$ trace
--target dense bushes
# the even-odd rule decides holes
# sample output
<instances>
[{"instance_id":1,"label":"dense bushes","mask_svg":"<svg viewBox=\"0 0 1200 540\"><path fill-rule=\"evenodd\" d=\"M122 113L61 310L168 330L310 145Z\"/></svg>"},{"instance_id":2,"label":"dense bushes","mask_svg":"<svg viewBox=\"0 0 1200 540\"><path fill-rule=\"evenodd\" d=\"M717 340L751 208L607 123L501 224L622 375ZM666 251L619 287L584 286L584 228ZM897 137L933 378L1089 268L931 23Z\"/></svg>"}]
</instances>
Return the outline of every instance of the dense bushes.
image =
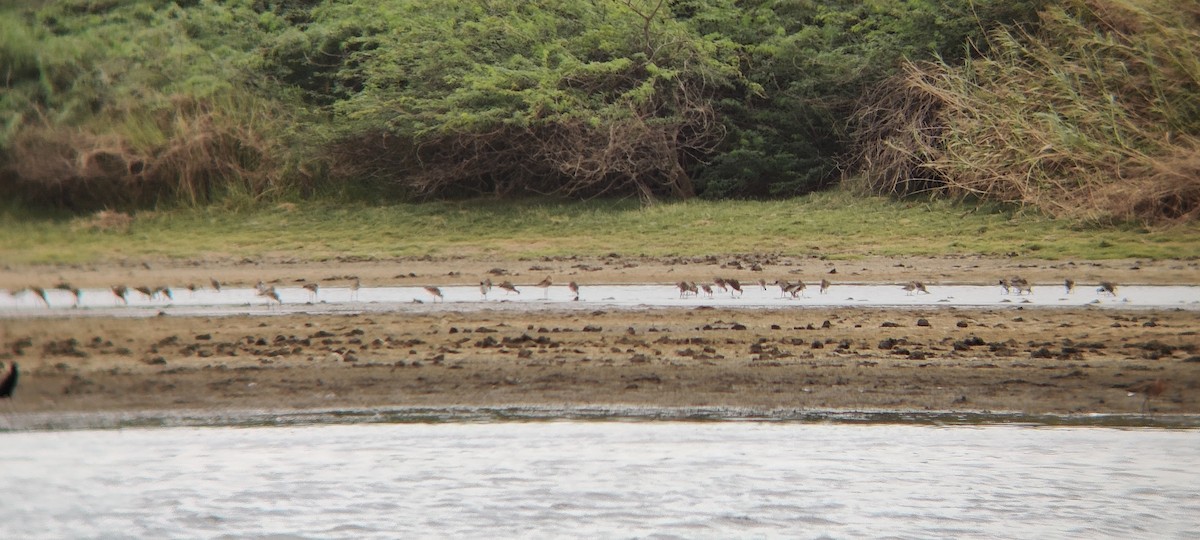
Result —
<instances>
[{"instance_id":1,"label":"dense bushes","mask_svg":"<svg viewBox=\"0 0 1200 540\"><path fill-rule=\"evenodd\" d=\"M1195 167L1195 35L1183 21L1164 21L1153 0L1064 1L932 0L813 1L801 0L490 0L486 2L349 0L137 0L130 2L63 0L0 9L0 58L6 77L0 99L0 196L73 209L205 203L233 194L261 197L343 191L410 198L552 193L575 197L600 196L750 198L790 196L826 187L860 170L874 191L968 193L1049 208L1080 206L1079 198L1167 208L1163 216L1194 218L1190 189L1165 189L1165 178L1185 178ZM1102 184L1115 166L1123 182ZM1181 10L1195 23L1194 1ZM1021 169L1039 188L1019 183ZM1112 210L1116 218L1142 213ZM1115 151L1098 141L1119 141Z\"/></svg>"}]
</instances>

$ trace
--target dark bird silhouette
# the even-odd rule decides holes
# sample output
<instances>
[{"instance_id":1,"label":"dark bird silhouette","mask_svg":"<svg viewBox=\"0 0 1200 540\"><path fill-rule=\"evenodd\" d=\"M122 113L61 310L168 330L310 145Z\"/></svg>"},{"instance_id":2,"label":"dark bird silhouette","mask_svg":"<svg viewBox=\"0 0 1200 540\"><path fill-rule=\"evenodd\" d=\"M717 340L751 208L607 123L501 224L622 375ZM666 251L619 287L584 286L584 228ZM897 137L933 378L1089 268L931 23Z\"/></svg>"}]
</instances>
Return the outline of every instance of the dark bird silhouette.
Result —
<instances>
[{"instance_id":1,"label":"dark bird silhouette","mask_svg":"<svg viewBox=\"0 0 1200 540\"><path fill-rule=\"evenodd\" d=\"M1067 277L1064 281L1065 292L1069 294L1073 292L1075 287L1075 281Z\"/></svg>"},{"instance_id":2,"label":"dark bird silhouette","mask_svg":"<svg viewBox=\"0 0 1200 540\"><path fill-rule=\"evenodd\" d=\"M47 293L44 288L35 286L30 288L31 291L40 298L47 307L49 307L49 305Z\"/></svg>"},{"instance_id":3,"label":"dark bird silhouette","mask_svg":"<svg viewBox=\"0 0 1200 540\"><path fill-rule=\"evenodd\" d=\"M212 287L216 292L220 292L221 290L221 283L215 278L210 278L210 284Z\"/></svg>"},{"instance_id":4,"label":"dark bird silhouette","mask_svg":"<svg viewBox=\"0 0 1200 540\"><path fill-rule=\"evenodd\" d=\"M1169 387L1168 382L1160 378L1151 380L1143 381L1131 385L1127 388L1131 396L1137 394L1143 394L1144 398L1141 410L1144 413L1148 411L1150 399L1161 396Z\"/></svg>"},{"instance_id":5,"label":"dark bird silhouette","mask_svg":"<svg viewBox=\"0 0 1200 540\"><path fill-rule=\"evenodd\" d=\"M145 286L139 286L134 289L135 290L143 295L148 299L152 298L156 292Z\"/></svg>"},{"instance_id":6,"label":"dark bird silhouette","mask_svg":"<svg viewBox=\"0 0 1200 540\"><path fill-rule=\"evenodd\" d=\"M18 377L18 366L16 362L12 362L9 372L5 378L0 383L0 398L11 398L17 383Z\"/></svg>"},{"instance_id":7,"label":"dark bird silhouette","mask_svg":"<svg viewBox=\"0 0 1200 540\"><path fill-rule=\"evenodd\" d=\"M739 281L736 279L729 278L731 279L726 279L726 284L730 290L731 296L734 296L735 292L737 296L741 296L743 294L743 290Z\"/></svg>"},{"instance_id":8,"label":"dark bird silhouette","mask_svg":"<svg viewBox=\"0 0 1200 540\"><path fill-rule=\"evenodd\" d=\"M1116 297L1117 284L1113 282L1107 281L1102 281L1099 285L1097 292L1103 294L1107 294Z\"/></svg>"},{"instance_id":9,"label":"dark bird silhouette","mask_svg":"<svg viewBox=\"0 0 1200 540\"><path fill-rule=\"evenodd\" d=\"M111 288L113 295L120 299L124 304L128 304L127 296L128 294L128 288L124 285L118 285Z\"/></svg>"}]
</instances>

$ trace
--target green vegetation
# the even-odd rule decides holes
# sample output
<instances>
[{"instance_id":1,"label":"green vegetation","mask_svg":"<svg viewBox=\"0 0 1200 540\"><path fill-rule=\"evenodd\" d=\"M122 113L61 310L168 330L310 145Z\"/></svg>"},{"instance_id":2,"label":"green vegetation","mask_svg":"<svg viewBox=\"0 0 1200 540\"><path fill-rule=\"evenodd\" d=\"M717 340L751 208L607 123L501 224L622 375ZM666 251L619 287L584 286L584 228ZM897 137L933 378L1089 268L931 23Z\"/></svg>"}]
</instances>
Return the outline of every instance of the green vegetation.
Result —
<instances>
[{"instance_id":1,"label":"green vegetation","mask_svg":"<svg viewBox=\"0 0 1200 540\"><path fill-rule=\"evenodd\" d=\"M1012 254L1041 258L1183 258L1200 256L1200 229L1195 224L1162 232L1130 227L1090 228L996 207L971 207L943 201L907 202L834 190L781 201L691 201L645 206L632 199L580 202L540 199L513 201L482 200L386 204L303 202L226 208L204 207L139 213L130 220L124 214L32 219L9 214L0 219L0 259L10 264L62 262L69 263L151 257L262 256L317 260L339 257L495 256L500 257L601 256L614 252L625 255L678 256L757 252L849 258L868 255Z\"/></svg>"},{"instance_id":2,"label":"green vegetation","mask_svg":"<svg viewBox=\"0 0 1200 540\"><path fill-rule=\"evenodd\" d=\"M464 2L456 0L46 0L0 6L0 197L28 208L58 209L82 215L99 210L172 209L303 200L319 205L342 201L439 201L556 196L574 200L635 197L642 203L699 199L787 199L847 182L872 193L979 198L1093 223L1195 221L1200 211L1200 3L1160 0L495 0Z\"/></svg>"}]
</instances>

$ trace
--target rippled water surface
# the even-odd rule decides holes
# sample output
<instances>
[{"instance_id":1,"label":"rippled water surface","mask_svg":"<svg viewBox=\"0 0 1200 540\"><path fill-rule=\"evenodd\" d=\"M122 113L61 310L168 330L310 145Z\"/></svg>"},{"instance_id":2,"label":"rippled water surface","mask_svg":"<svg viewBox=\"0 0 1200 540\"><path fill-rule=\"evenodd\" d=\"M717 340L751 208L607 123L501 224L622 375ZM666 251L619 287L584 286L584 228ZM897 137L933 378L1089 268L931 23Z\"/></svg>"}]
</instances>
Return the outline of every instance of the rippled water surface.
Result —
<instances>
[{"instance_id":1,"label":"rippled water surface","mask_svg":"<svg viewBox=\"0 0 1200 540\"><path fill-rule=\"evenodd\" d=\"M1082 427L867 425L785 422L550 421L546 422L476 422L130 429L0 433L0 538L196 538L219 537L333 538L403 537L558 538L902 537L907 538L1200 538L1200 431Z\"/></svg>"}]
</instances>

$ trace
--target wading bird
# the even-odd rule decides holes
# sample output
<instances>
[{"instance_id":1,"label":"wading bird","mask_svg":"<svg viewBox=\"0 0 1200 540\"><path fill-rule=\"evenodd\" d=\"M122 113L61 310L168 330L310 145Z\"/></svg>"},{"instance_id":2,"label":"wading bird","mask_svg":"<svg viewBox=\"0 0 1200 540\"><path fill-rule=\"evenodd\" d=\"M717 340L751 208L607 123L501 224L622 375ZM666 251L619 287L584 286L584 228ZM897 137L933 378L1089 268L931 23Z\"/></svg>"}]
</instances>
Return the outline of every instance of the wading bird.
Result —
<instances>
[{"instance_id":1,"label":"wading bird","mask_svg":"<svg viewBox=\"0 0 1200 540\"><path fill-rule=\"evenodd\" d=\"M1151 398L1160 396L1167 390L1169 386L1168 382L1160 378L1152 380L1142 381L1131 385L1127 388L1129 392L1129 396L1133 396L1137 394L1144 394L1144 399L1141 410L1144 413L1149 410L1149 403Z\"/></svg>"},{"instance_id":2,"label":"wading bird","mask_svg":"<svg viewBox=\"0 0 1200 540\"><path fill-rule=\"evenodd\" d=\"M310 295L310 301L315 301L318 295L319 285L316 283L306 283L302 286L305 290L309 291Z\"/></svg>"},{"instance_id":3,"label":"wading bird","mask_svg":"<svg viewBox=\"0 0 1200 540\"><path fill-rule=\"evenodd\" d=\"M16 362L12 362L8 373L4 379L0 383L0 398L12 398L18 379L18 366Z\"/></svg>"},{"instance_id":4,"label":"wading bird","mask_svg":"<svg viewBox=\"0 0 1200 540\"><path fill-rule=\"evenodd\" d=\"M488 295L491 290L493 285L489 277L484 280L480 282L480 290L483 300L486 300Z\"/></svg>"},{"instance_id":5,"label":"wading bird","mask_svg":"<svg viewBox=\"0 0 1200 540\"><path fill-rule=\"evenodd\" d=\"M500 283L497 287L504 290L508 293L515 293L520 294L520 292L511 281L506 280Z\"/></svg>"},{"instance_id":6,"label":"wading bird","mask_svg":"<svg viewBox=\"0 0 1200 540\"><path fill-rule=\"evenodd\" d=\"M44 304L48 307L50 306L47 293L43 287L35 286L30 288L31 291L42 300Z\"/></svg>"},{"instance_id":7,"label":"wading bird","mask_svg":"<svg viewBox=\"0 0 1200 540\"><path fill-rule=\"evenodd\" d=\"M1116 297L1117 284L1113 282L1107 281L1101 281L1098 286L1097 292L1101 294L1106 294Z\"/></svg>"},{"instance_id":8,"label":"wading bird","mask_svg":"<svg viewBox=\"0 0 1200 540\"><path fill-rule=\"evenodd\" d=\"M1075 286L1075 281L1067 277L1064 281L1065 292L1068 294L1073 293Z\"/></svg>"},{"instance_id":9,"label":"wading bird","mask_svg":"<svg viewBox=\"0 0 1200 540\"><path fill-rule=\"evenodd\" d=\"M118 285L111 288L112 293L126 305L128 304L127 294L128 296L128 288L124 285Z\"/></svg>"},{"instance_id":10,"label":"wading bird","mask_svg":"<svg viewBox=\"0 0 1200 540\"><path fill-rule=\"evenodd\" d=\"M822 278L820 282L819 291L820 294L826 294L832 283L827 279Z\"/></svg>"},{"instance_id":11,"label":"wading bird","mask_svg":"<svg viewBox=\"0 0 1200 540\"><path fill-rule=\"evenodd\" d=\"M281 298L273 286L265 287L259 290L258 295L266 298L268 303L268 308L270 305L270 301L273 300L280 305L282 304Z\"/></svg>"},{"instance_id":12,"label":"wading bird","mask_svg":"<svg viewBox=\"0 0 1200 540\"><path fill-rule=\"evenodd\" d=\"M922 282L918 281L910 281L901 288L906 291L909 296L917 292L928 294L929 293L926 287Z\"/></svg>"},{"instance_id":13,"label":"wading bird","mask_svg":"<svg viewBox=\"0 0 1200 540\"><path fill-rule=\"evenodd\" d=\"M544 293L544 299L548 297L548 290L552 283L550 276L547 277L535 285L535 286L543 289Z\"/></svg>"},{"instance_id":14,"label":"wading bird","mask_svg":"<svg viewBox=\"0 0 1200 540\"><path fill-rule=\"evenodd\" d=\"M425 292L432 296L432 301L436 303L440 300L444 302L443 292L438 287L434 286L424 286L423 288Z\"/></svg>"},{"instance_id":15,"label":"wading bird","mask_svg":"<svg viewBox=\"0 0 1200 540\"><path fill-rule=\"evenodd\" d=\"M215 291L219 293L221 290L221 283L215 278L210 278L210 284Z\"/></svg>"},{"instance_id":16,"label":"wading bird","mask_svg":"<svg viewBox=\"0 0 1200 540\"><path fill-rule=\"evenodd\" d=\"M357 300L361 283L360 278L355 277L353 281L350 286L350 295L352 300Z\"/></svg>"},{"instance_id":17,"label":"wading bird","mask_svg":"<svg viewBox=\"0 0 1200 540\"><path fill-rule=\"evenodd\" d=\"M738 280L730 278L725 280L727 286L730 288L731 296L734 296L734 292L739 297L743 294L743 290Z\"/></svg>"},{"instance_id":18,"label":"wading bird","mask_svg":"<svg viewBox=\"0 0 1200 540\"><path fill-rule=\"evenodd\" d=\"M573 301L578 301L580 297L579 292L579 285L574 281L570 281L568 284L568 289L573 295Z\"/></svg>"}]
</instances>

